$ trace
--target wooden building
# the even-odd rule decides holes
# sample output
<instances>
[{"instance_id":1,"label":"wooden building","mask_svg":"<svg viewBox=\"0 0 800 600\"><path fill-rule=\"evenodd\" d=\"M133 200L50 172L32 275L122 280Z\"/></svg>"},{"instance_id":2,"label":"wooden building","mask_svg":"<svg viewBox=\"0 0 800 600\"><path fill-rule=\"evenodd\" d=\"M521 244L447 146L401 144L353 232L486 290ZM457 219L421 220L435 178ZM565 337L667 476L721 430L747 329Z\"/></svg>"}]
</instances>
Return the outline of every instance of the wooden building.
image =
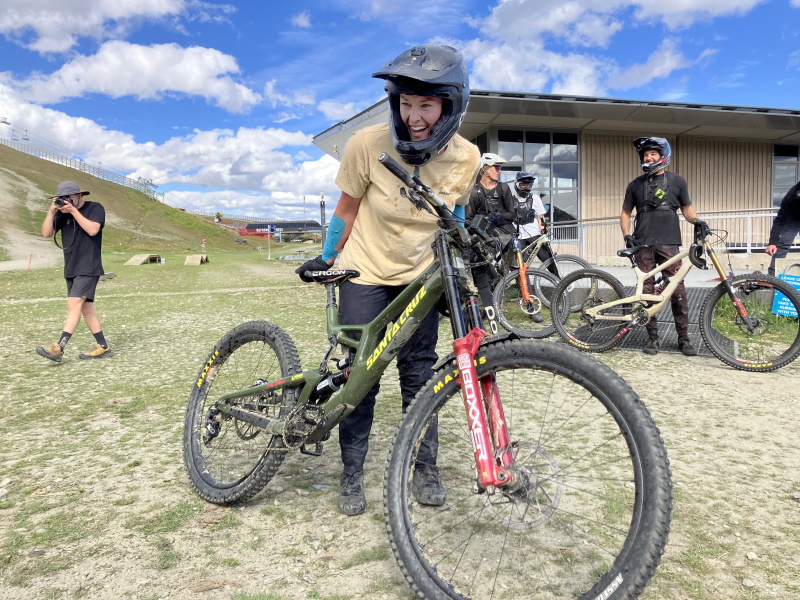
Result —
<instances>
[{"instance_id":1,"label":"wooden building","mask_svg":"<svg viewBox=\"0 0 800 600\"><path fill-rule=\"evenodd\" d=\"M761 252L766 243L772 218L786 191L800 179L800 110L647 101L490 91L471 91L468 111L459 133L477 145L481 152L495 152L507 160L502 177L513 180L515 171L526 170L538 177L534 188L551 207L551 215L565 252L576 253L601 264L613 262L614 252L622 244L618 220L626 185L641 172L632 140L644 136L667 137L674 153L669 170L686 177L695 210L713 226L727 232L719 243L737 252ZM385 99L314 137L315 145L338 159L349 137L360 128L388 120L388 104ZM691 229L684 224L684 243L689 243Z\"/></svg>"}]
</instances>

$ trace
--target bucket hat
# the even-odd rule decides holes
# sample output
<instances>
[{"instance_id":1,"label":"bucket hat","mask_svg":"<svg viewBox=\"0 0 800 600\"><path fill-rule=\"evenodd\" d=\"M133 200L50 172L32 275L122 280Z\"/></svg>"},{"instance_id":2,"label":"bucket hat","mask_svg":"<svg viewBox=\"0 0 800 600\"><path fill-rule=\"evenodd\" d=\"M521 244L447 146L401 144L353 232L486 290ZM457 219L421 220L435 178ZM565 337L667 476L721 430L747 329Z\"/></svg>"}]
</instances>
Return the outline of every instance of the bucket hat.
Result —
<instances>
[{"instance_id":1,"label":"bucket hat","mask_svg":"<svg viewBox=\"0 0 800 600\"><path fill-rule=\"evenodd\" d=\"M75 183L71 181L64 181L58 184L55 196L51 196L53 198L75 194L89 195L91 193L88 191L81 191L79 186Z\"/></svg>"}]
</instances>

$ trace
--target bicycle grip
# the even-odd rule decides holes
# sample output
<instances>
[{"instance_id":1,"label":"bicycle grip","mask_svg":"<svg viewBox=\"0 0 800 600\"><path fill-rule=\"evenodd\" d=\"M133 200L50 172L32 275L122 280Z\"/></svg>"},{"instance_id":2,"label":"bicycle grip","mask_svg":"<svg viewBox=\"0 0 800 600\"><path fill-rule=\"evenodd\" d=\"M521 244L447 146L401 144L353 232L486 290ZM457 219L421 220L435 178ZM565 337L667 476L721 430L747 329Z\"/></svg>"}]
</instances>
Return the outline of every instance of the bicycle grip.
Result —
<instances>
[{"instance_id":1,"label":"bicycle grip","mask_svg":"<svg viewBox=\"0 0 800 600\"><path fill-rule=\"evenodd\" d=\"M378 158L378 161L385 166L388 170L402 181L408 186L413 189L417 185L410 174L398 163L391 156L386 153L381 153Z\"/></svg>"}]
</instances>

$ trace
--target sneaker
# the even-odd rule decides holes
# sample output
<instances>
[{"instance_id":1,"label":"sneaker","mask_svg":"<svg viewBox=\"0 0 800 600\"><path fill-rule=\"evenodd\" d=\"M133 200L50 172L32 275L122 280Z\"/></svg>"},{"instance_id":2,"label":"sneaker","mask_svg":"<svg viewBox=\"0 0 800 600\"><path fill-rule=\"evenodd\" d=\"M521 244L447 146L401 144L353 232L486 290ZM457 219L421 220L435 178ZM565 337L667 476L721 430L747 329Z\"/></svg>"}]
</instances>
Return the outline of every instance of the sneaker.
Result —
<instances>
[{"instance_id":1,"label":"sneaker","mask_svg":"<svg viewBox=\"0 0 800 600\"><path fill-rule=\"evenodd\" d=\"M678 338L678 348L684 355L689 356L693 356L697 354L697 350L692 344L688 337Z\"/></svg>"},{"instance_id":2,"label":"sneaker","mask_svg":"<svg viewBox=\"0 0 800 600\"><path fill-rule=\"evenodd\" d=\"M36 352L41 356L49 359L57 363L61 363L63 356L63 349L59 344L55 343L47 348L40 346L36 348Z\"/></svg>"},{"instance_id":3,"label":"sneaker","mask_svg":"<svg viewBox=\"0 0 800 600\"><path fill-rule=\"evenodd\" d=\"M110 347L104 348L101 345L97 344L90 352L84 353L79 354L79 358L84 359L109 358L113 356L113 352L111 351Z\"/></svg>"},{"instance_id":4,"label":"sneaker","mask_svg":"<svg viewBox=\"0 0 800 600\"><path fill-rule=\"evenodd\" d=\"M544 322L544 317L538 313L535 313L529 316L534 323L540 323Z\"/></svg>"},{"instance_id":5,"label":"sneaker","mask_svg":"<svg viewBox=\"0 0 800 600\"><path fill-rule=\"evenodd\" d=\"M643 350L643 352L649 355L653 355L657 354L660 346L660 342L658 338L650 338Z\"/></svg>"},{"instance_id":6,"label":"sneaker","mask_svg":"<svg viewBox=\"0 0 800 600\"><path fill-rule=\"evenodd\" d=\"M363 488L363 471L352 474L343 473L341 477L341 492L337 501L340 512L348 516L352 516L362 514L366 508L366 500Z\"/></svg>"},{"instance_id":7,"label":"sneaker","mask_svg":"<svg viewBox=\"0 0 800 600\"><path fill-rule=\"evenodd\" d=\"M412 492L416 500L421 504L431 506L442 506L445 502L447 494L439 479L439 472L437 466L425 465L416 465L412 481Z\"/></svg>"}]
</instances>

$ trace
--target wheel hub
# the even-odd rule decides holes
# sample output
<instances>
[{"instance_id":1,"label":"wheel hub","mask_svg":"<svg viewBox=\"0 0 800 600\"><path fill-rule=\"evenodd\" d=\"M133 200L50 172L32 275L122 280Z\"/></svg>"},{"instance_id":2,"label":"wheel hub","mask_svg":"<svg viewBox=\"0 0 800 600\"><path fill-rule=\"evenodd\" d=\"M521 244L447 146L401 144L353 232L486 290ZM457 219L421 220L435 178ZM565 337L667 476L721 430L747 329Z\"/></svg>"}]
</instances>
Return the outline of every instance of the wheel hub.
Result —
<instances>
[{"instance_id":1,"label":"wheel hub","mask_svg":"<svg viewBox=\"0 0 800 600\"><path fill-rule=\"evenodd\" d=\"M487 495L485 500L488 513L497 521L507 527L518 530L531 529L542 525L552 518L560 504L563 493L562 473L556 459L542 447L530 442L519 442L513 444L516 456L514 466L507 469L514 474L514 483L507 488L498 488L494 495Z\"/></svg>"}]
</instances>

